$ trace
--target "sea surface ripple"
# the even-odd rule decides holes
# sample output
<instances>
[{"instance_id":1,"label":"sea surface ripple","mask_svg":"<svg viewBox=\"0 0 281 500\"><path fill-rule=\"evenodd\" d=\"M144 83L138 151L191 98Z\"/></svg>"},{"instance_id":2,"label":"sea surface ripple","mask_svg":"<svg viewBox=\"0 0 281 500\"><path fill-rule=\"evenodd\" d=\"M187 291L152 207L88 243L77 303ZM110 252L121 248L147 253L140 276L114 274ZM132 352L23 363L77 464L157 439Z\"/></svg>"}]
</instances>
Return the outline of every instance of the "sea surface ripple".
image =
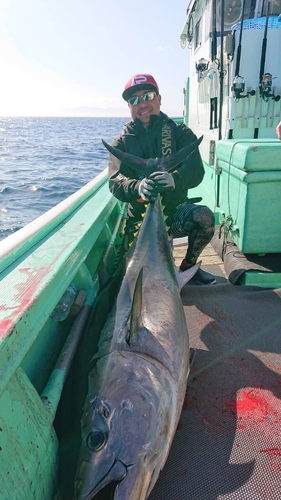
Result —
<instances>
[{"instance_id":1,"label":"sea surface ripple","mask_svg":"<svg viewBox=\"0 0 281 500\"><path fill-rule=\"evenodd\" d=\"M44 118L0 118L0 240L24 226L72 194L94 178L99 173L107 167L108 161L108 153L102 144L101 138L111 143L115 137L119 135L123 126L129 120L125 118Z\"/></svg>"}]
</instances>

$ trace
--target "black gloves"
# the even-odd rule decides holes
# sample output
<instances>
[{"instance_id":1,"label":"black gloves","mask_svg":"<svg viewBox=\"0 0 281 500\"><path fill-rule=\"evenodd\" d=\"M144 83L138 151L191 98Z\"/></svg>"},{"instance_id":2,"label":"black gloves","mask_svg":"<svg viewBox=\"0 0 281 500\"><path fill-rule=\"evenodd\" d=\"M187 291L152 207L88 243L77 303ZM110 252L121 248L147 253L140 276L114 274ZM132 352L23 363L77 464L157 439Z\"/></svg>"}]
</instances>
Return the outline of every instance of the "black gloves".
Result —
<instances>
[{"instance_id":1,"label":"black gloves","mask_svg":"<svg viewBox=\"0 0 281 500\"><path fill-rule=\"evenodd\" d=\"M163 192L167 190L171 190L175 188L175 184L173 176L167 172L155 172L148 178L144 178L140 183L138 190L139 194L144 201L155 201L157 194Z\"/></svg>"}]
</instances>

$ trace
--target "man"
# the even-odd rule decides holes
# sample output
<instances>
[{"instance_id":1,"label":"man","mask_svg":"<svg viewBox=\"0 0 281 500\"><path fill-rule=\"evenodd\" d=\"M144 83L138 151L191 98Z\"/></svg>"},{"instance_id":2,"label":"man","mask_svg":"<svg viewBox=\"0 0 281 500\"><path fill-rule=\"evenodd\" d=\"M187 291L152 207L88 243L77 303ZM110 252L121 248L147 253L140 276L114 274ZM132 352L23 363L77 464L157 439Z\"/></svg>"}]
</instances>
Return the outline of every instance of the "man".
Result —
<instances>
[{"instance_id":1,"label":"man","mask_svg":"<svg viewBox=\"0 0 281 500\"><path fill-rule=\"evenodd\" d=\"M131 241L138 223L143 219L141 215L144 211L143 203L153 199L160 192L163 197L164 213L168 218L166 222L170 233L174 237L181 237L188 236L188 246L185 258L181 263L180 271L184 271L195 264L201 252L210 241L214 233L214 215L208 207L190 203L187 198L187 190L200 184L204 175L204 169L198 147L186 160L182 162L172 174L165 172L156 172L148 177L138 175L131 167L110 154L109 167L109 188L112 194L121 201L129 203L126 233ZM124 126L121 136L113 141L113 146L123 151L145 159L161 157L172 153L193 142L197 139L194 133L183 124L177 124L160 111L161 100L158 85L151 74L137 74L126 83L122 96L128 103L132 120ZM213 284L217 281L211 274L199 269L193 278L193 282L197 284Z\"/></svg>"}]
</instances>

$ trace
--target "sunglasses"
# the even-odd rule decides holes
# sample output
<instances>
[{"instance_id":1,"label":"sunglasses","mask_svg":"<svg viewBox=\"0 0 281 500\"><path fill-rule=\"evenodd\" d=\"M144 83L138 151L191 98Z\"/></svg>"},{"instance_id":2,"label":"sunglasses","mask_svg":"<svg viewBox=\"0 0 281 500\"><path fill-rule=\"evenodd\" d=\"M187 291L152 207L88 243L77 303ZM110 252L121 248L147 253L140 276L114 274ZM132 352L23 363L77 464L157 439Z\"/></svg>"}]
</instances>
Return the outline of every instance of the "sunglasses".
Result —
<instances>
[{"instance_id":1,"label":"sunglasses","mask_svg":"<svg viewBox=\"0 0 281 500\"><path fill-rule=\"evenodd\" d=\"M156 92L151 91L147 91L149 92L145 92L143 95L139 96L134 96L128 99L128 102L133 106L135 106L139 104L141 100L141 98L144 102L148 102L154 99L156 95Z\"/></svg>"}]
</instances>

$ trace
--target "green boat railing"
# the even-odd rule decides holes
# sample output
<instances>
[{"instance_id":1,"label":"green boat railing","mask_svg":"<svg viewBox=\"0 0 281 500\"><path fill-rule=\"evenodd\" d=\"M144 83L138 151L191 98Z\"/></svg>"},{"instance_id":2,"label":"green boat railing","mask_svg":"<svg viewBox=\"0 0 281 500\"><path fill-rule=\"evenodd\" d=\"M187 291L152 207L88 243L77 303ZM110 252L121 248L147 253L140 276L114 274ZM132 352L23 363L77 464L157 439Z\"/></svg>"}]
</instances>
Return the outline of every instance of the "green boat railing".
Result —
<instances>
[{"instance_id":1,"label":"green boat railing","mask_svg":"<svg viewBox=\"0 0 281 500\"><path fill-rule=\"evenodd\" d=\"M1 367L0 390L0 411L1 497L26 500L33 498L53 500L57 492L59 441L53 424L64 386L78 346L99 292L101 274L108 276L112 273L118 250L122 241L122 230L126 207L118 202L108 190L107 173L103 173L76 193L25 227L1 242L0 265L0 361ZM71 316L62 322L55 322L50 315L71 281L79 292L83 291L84 302L78 316Z\"/></svg>"}]
</instances>

